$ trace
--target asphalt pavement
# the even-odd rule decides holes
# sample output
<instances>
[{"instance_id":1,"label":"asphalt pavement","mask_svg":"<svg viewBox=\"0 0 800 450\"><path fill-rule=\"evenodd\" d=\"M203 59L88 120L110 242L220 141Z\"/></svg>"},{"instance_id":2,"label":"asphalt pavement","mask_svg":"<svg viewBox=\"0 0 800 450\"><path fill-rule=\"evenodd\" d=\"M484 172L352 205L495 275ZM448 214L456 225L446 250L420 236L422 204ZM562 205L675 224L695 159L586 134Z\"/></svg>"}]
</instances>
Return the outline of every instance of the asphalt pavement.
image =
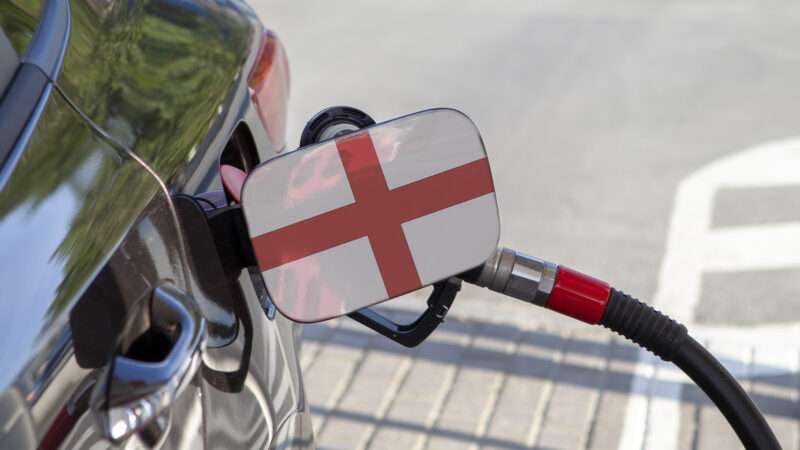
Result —
<instances>
[{"instance_id":1,"label":"asphalt pavement","mask_svg":"<svg viewBox=\"0 0 800 450\"><path fill-rule=\"evenodd\" d=\"M800 5L792 2L718 1L514 2L510 1L292 2L255 1L252 6L286 44L291 70L290 143L296 145L304 122L327 105L353 105L380 121L429 107L446 106L462 110L478 124L488 151L500 203L503 245L556 261L604 279L681 319L718 354L754 395L788 449L800 449L800 119L800 42L796 39ZM616 449L733 448L736 439L706 401L680 374L608 334L469 286L457 300L451 318L429 342L410 352L346 320L307 327L303 364L320 448L603 448ZM420 295L386 303L389 312L402 315L420 306Z\"/></svg>"}]
</instances>

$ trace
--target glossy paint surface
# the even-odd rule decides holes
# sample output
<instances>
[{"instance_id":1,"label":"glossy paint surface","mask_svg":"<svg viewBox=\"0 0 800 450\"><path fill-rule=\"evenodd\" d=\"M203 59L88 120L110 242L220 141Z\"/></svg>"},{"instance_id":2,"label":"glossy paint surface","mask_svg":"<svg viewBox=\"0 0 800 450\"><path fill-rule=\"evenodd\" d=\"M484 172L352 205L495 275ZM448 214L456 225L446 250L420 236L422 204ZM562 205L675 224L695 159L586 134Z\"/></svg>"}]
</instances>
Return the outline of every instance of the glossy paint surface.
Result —
<instances>
[{"instance_id":1,"label":"glossy paint surface","mask_svg":"<svg viewBox=\"0 0 800 450\"><path fill-rule=\"evenodd\" d=\"M16 51L18 55L22 55L28 47L37 28L38 22L41 15L44 2L41 0L9 0L0 2L0 25Z\"/></svg>"},{"instance_id":2,"label":"glossy paint surface","mask_svg":"<svg viewBox=\"0 0 800 450\"><path fill-rule=\"evenodd\" d=\"M241 269L225 292L216 289L216 278L207 269L202 248L188 248L190 220L177 211L175 193L195 194L220 185L216 171L220 155L237 127L244 126L257 143L257 158L265 159L281 149L261 124L251 103L246 80L257 53L262 27L243 2L75 1L68 3L70 26L64 59L41 105L41 114L31 119L26 135L21 137L14 161L0 171L0 247L7 262L0 274L4 287L0 300L0 421L10 431L0 434L0 448L108 448L97 429L88 400L99 380L105 378L111 357L129 347L148 326L143 313L153 286L168 279L190 294L208 324L208 345L198 374L188 388L172 403L172 428L161 448L313 448L313 434L304 402L296 348L297 326L284 317L267 318L261 305L269 302L262 280ZM125 445L136 447L136 435ZM54 49L66 43L53 41Z\"/></svg>"},{"instance_id":3,"label":"glossy paint surface","mask_svg":"<svg viewBox=\"0 0 800 450\"><path fill-rule=\"evenodd\" d=\"M20 439L39 443L42 448L57 448L88 408L86 397L123 336L123 327L135 321L130 314L146 300L149 289L162 275L186 286L178 229L165 194L159 190L157 181L126 153L85 124L57 92L53 90L17 164L4 167L4 185L0 197L0 246L13 257L14 264L6 264L2 273L4 288L2 307L3 326L0 331L3 397L20 398L22 411L0 411L4 419L19 418L6 424L16 429L2 438L16 442Z\"/></svg>"},{"instance_id":4,"label":"glossy paint surface","mask_svg":"<svg viewBox=\"0 0 800 450\"><path fill-rule=\"evenodd\" d=\"M420 288L481 264L495 249L499 236L499 220L490 169L478 130L466 116L454 110L440 109L425 111L377 125L356 133L302 149L271 160L256 169L245 182L242 203L260 270L278 308L294 320L309 322L332 318Z\"/></svg>"},{"instance_id":5,"label":"glossy paint surface","mask_svg":"<svg viewBox=\"0 0 800 450\"><path fill-rule=\"evenodd\" d=\"M26 359L37 353L39 345L52 339L53 326L71 306L75 299L86 287L123 238L133 222L159 188L156 181L122 150L116 147L85 125L57 92L53 92L47 102L39 125L33 132L27 147L15 167L4 167L7 178L0 193L0 248L13 259L13 263L6 263L0 273L4 301L0 303L0 312L4 325L1 329L0 350L5 368L21 367ZM17 373L3 369L0 373L0 387L8 385Z\"/></svg>"},{"instance_id":6,"label":"glossy paint surface","mask_svg":"<svg viewBox=\"0 0 800 450\"><path fill-rule=\"evenodd\" d=\"M85 0L71 1L71 24L70 41L57 82L65 93L90 120L147 161L160 177L172 185L183 181L171 179L184 167L203 155L217 127L222 127L228 115L238 113L229 109L238 83L246 77L246 65L260 38L256 20L246 5L240 2L225 2L224 6L215 2L127 1L96 2Z\"/></svg>"}]
</instances>

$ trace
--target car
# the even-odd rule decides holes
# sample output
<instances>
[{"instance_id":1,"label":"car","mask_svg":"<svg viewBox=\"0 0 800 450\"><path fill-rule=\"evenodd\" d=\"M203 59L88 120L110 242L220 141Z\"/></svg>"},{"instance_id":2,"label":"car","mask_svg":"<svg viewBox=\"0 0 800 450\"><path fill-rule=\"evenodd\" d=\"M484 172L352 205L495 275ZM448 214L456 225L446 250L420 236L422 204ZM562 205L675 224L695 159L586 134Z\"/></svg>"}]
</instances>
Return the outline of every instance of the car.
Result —
<instances>
[{"instance_id":1,"label":"car","mask_svg":"<svg viewBox=\"0 0 800 450\"><path fill-rule=\"evenodd\" d=\"M314 448L314 437L299 364L301 328L277 312L241 241L241 210L220 180L221 165L245 172L285 150L289 76L285 51L276 35L264 27L248 4L235 0L209 2L92 0L11 0L0 3L0 244L3 261L0 278L0 449L107 448L111 446L181 448Z\"/></svg>"}]
</instances>

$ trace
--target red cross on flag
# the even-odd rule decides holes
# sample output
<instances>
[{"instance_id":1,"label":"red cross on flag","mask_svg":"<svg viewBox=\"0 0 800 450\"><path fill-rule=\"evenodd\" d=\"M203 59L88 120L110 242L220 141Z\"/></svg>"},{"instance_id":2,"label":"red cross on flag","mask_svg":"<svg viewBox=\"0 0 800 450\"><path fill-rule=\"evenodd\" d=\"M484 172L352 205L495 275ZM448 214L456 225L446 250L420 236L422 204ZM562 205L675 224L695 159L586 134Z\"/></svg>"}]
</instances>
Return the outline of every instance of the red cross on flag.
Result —
<instances>
[{"instance_id":1,"label":"red cross on flag","mask_svg":"<svg viewBox=\"0 0 800 450\"><path fill-rule=\"evenodd\" d=\"M314 322L339 316L418 289L482 264L496 248L499 237L499 218L490 169L479 131L467 116L452 109L433 109L399 118L339 138L296 150L267 161L249 175L243 187L242 206L260 270L275 304L284 315L299 322Z\"/></svg>"}]
</instances>

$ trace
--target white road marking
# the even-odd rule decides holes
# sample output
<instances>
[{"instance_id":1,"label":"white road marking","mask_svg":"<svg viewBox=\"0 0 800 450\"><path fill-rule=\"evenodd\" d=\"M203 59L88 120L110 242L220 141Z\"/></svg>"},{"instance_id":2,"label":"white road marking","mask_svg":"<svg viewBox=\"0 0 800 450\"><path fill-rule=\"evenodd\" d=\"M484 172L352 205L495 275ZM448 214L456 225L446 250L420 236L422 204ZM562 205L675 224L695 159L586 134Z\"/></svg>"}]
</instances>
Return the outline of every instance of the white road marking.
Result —
<instances>
[{"instance_id":1,"label":"white road marking","mask_svg":"<svg viewBox=\"0 0 800 450\"><path fill-rule=\"evenodd\" d=\"M800 267L800 222L711 229L714 196L722 188L767 187L800 184L800 139L769 143L729 155L711 163L691 175L680 183L676 196L657 288L653 303L655 307L687 325L696 338L720 344L745 346L758 349L774 345L775 339L794 345L796 355L800 334L800 323L782 324L768 324L751 327L733 326L700 326L694 324L694 312L700 297L703 273L774 269ZM652 357L643 350L637 365L619 449L628 450L654 449L659 450L672 450L677 448L680 423L681 384L659 383L674 377L661 375L661 365L654 375ZM796 371L796 364L783 364L777 367L753 367L754 373L779 370ZM670 388L661 390L652 398L652 383ZM737 367L728 367L741 375Z\"/></svg>"},{"instance_id":2,"label":"white road marking","mask_svg":"<svg viewBox=\"0 0 800 450\"><path fill-rule=\"evenodd\" d=\"M658 359L647 351L639 354L639 362L634 368L629 401L625 413L624 432L621 436L619 449L644 449L644 439L646 435L646 421L640 418L646 418L648 413L648 401L650 390L650 384L655 373L655 364Z\"/></svg>"}]
</instances>

